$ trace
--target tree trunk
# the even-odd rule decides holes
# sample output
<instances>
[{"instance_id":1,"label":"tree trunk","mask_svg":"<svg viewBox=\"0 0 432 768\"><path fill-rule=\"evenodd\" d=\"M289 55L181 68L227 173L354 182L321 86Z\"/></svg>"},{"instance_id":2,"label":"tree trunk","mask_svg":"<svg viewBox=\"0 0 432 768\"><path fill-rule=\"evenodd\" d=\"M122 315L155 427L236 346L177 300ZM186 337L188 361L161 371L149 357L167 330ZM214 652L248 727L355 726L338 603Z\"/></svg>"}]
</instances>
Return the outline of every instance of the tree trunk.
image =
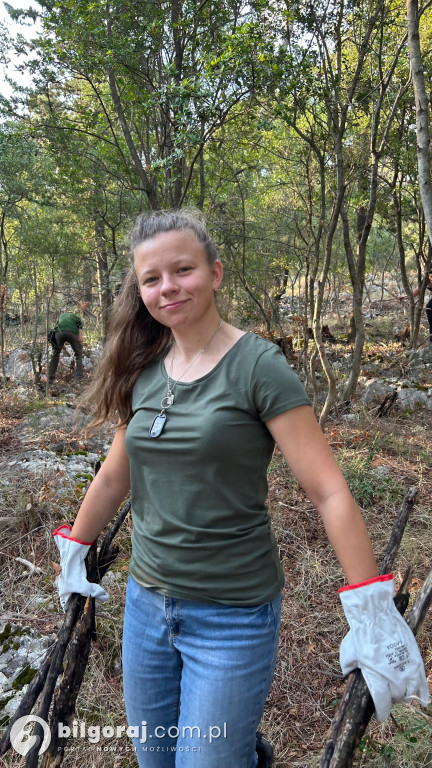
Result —
<instances>
[{"instance_id":1,"label":"tree trunk","mask_svg":"<svg viewBox=\"0 0 432 768\"><path fill-rule=\"evenodd\" d=\"M38 333L39 311L39 299L37 279L37 272L35 263L33 261L33 282L35 306L35 312L33 328L33 332L32 345L30 353L35 383L39 385L41 376L41 362L42 352L38 343Z\"/></svg>"},{"instance_id":2,"label":"tree trunk","mask_svg":"<svg viewBox=\"0 0 432 768\"><path fill-rule=\"evenodd\" d=\"M352 345L355 341L356 335L356 331L355 318L353 313L351 313L349 320L349 328L347 338L347 343Z\"/></svg>"},{"instance_id":3,"label":"tree trunk","mask_svg":"<svg viewBox=\"0 0 432 768\"><path fill-rule=\"evenodd\" d=\"M45 340L46 373L45 396L48 397L49 391L49 350L50 344L48 340L48 333L50 329L50 307L52 298L54 294L55 288L55 276L54 263L51 269L51 288L50 293L47 295L46 302Z\"/></svg>"},{"instance_id":4,"label":"tree trunk","mask_svg":"<svg viewBox=\"0 0 432 768\"><path fill-rule=\"evenodd\" d=\"M319 422L321 427L324 428L331 408L335 402L336 396L336 380L334 371L328 359L322 337L322 323L321 319L325 286L331 261L333 240L345 190L345 186L342 183L339 188L326 238L325 253L325 257L320 277L318 283L318 289L315 302L313 321L313 330L315 342L317 347L323 369L327 378L328 386L328 390L325 403L320 415Z\"/></svg>"},{"instance_id":5,"label":"tree trunk","mask_svg":"<svg viewBox=\"0 0 432 768\"><path fill-rule=\"evenodd\" d=\"M343 206L341 210L341 216L343 231L343 236L345 252L353 291L353 301L352 314L350 318L350 327L348 339L354 346L350 376L343 394L343 401L350 400L352 396L352 390L354 383L356 384L358 379L364 342L364 327L362 311L363 297L364 269L362 281L359 269L360 256L364 256L364 251L360 252L359 243L357 250L357 264L356 262L351 244L349 222L346 208ZM358 218L358 226L362 220ZM357 233L357 239L359 239L359 233Z\"/></svg>"},{"instance_id":6,"label":"tree trunk","mask_svg":"<svg viewBox=\"0 0 432 768\"><path fill-rule=\"evenodd\" d=\"M149 178L140 158L139 154L135 146L134 140L124 113L123 107L117 86L117 82L113 68L111 67L108 74L108 81L112 99L122 130L125 141L133 164L140 181L141 186L148 198L149 203L152 210L156 210L160 208L156 188Z\"/></svg>"},{"instance_id":7,"label":"tree trunk","mask_svg":"<svg viewBox=\"0 0 432 768\"><path fill-rule=\"evenodd\" d=\"M355 344L350 375L342 396L344 401L350 401L356 389L361 368L362 355L365 341L365 332L362 309L365 280L366 258L367 245L375 212L378 186L378 170L381 151L375 148L372 152L372 164L368 186L369 194L369 200L367 208L363 207L357 211L357 250L355 262L350 240L348 216L346 210L342 209L342 218L345 248L353 290L353 313L355 324ZM375 147L379 121L380 112L379 101L375 108L371 142L373 148ZM360 188L364 191L366 186L364 179ZM391 120L390 117L387 123L386 130L390 128Z\"/></svg>"},{"instance_id":8,"label":"tree trunk","mask_svg":"<svg viewBox=\"0 0 432 768\"><path fill-rule=\"evenodd\" d=\"M199 181L200 195L199 197L198 208L203 211L205 199L206 185L205 169L204 152L204 141L205 121L201 119L201 138L202 144L201 151L199 157Z\"/></svg>"},{"instance_id":9,"label":"tree trunk","mask_svg":"<svg viewBox=\"0 0 432 768\"><path fill-rule=\"evenodd\" d=\"M331 365L326 354L325 346L322 339L322 320L321 320L325 286L330 266L334 235L345 190L343 179L338 166L338 189L325 239L325 255L321 273L318 283L318 290L315 296L315 281L318 274L326 210L326 192L325 167L324 156L315 145L311 145L319 162L321 195L321 218L315 241L312 268L307 276L309 289L308 298L311 310L313 334L316 347L311 357L309 368L314 394L313 403L315 411L318 405L318 388L314 368L314 364L318 354L328 383L328 389L325 403L320 415L320 424L323 429L331 408L336 398L336 379ZM305 348L308 334L308 327L303 329ZM305 313L307 325L307 304Z\"/></svg>"},{"instance_id":10,"label":"tree trunk","mask_svg":"<svg viewBox=\"0 0 432 768\"><path fill-rule=\"evenodd\" d=\"M97 266L98 281L102 323L102 332L103 340L105 343L108 333L109 315L112 302L112 296L110 286L108 262L108 255L105 236L104 224L97 212L95 213L95 238L96 244Z\"/></svg>"},{"instance_id":11,"label":"tree trunk","mask_svg":"<svg viewBox=\"0 0 432 768\"><path fill-rule=\"evenodd\" d=\"M90 309L92 300L92 287L93 269L92 264L89 260L84 263L83 279L83 283L82 300L87 304Z\"/></svg>"},{"instance_id":12,"label":"tree trunk","mask_svg":"<svg viewBox=\"0 0 432 768\"><path fill-rule=\"evenodd\" d=\"M8 258L8 241L5 234L5 218L3 214L0 224L0 335L1 357L1 368L3 376L6 380L5 357L5 318L7 299L7 284Z\"/></svg>"},{"instance_id":13,"label":"tree trunk","mask_svg":"<svg viewBox=\"0 0 432 768\"><path fill-rule=\"evenodd\" d=\"M325 285L330 267L333 243L337 224L341 211L346 188L343 161L343 148L344 122L342 119L338 132L334 139L334 145L336 157L337 173L337 192L326 236L324 262L319 281L319 285L315 303L313 322L313 332L323 368L327 377L328 389L326 400L319 419L320 426L324 428L331 409L336 399L336 380L334 371L327 357L324 344L322 340L321 324L321 317L324 295Z\"/></svg>"},{"instance_id":14,"label":"tree trunk","mask_svg":"<svg viewBox=\"0 0 432 768\"><path fill-rule=\"evenodd\" d=\"M2 282L0 285L0 329L1 351L1 368L3 377L6 379L5 356L5 318L7 295L7 284Z\"/></svg>"},{"instance_id":15,"label":"tree trunk","mask_svg":"<svg viewBox=\"0 0 432 768\"><path fill-rule=\"evenodd\" d=\"M415 98L418 171L420 194L430 242L432 242L432 189L430 159L430 143L428 99L425 84L420 43L418 0L407 0L407 17L408 45L412 79Z\"/></svg>"},{"instance_id":16,"label":"tree trunk","mask_svg":"<svg viewBox=\"0 0 432 768\"><path fill-rule=\"evenodd\" d=\"M399 256L399 263L402 281L405 293L407 295L409 303L410 331L410 346L415 346L418 333L418 327L415 331L415 304L412 290L410 286L406 269L406 257L402 229L402 208L401 193L394 190L392 195L396 218L396 231Z\"/></svg>"}]
</instances>

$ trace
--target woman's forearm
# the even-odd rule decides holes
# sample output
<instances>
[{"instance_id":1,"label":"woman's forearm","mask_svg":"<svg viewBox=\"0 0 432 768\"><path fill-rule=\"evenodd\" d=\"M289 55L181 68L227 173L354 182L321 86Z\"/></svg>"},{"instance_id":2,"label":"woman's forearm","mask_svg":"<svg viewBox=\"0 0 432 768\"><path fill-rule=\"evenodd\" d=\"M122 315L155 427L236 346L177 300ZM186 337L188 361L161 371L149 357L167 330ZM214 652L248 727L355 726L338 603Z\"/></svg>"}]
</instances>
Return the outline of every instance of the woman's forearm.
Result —
<instances>
[{"instance_id":1,"label":"woman's forearm","mask_svg":"<svg viewBox=\"0 0 432 768\"><path fill-rule=\"evenodd\" d=\"M102 481L98 481L98 475L90 485L76 518L70 536L84 542L93 542L108 523L114 518L120 505L127 494L128 488L115 488L105 485Z\"/></svg>"},{"instance_id":2,"label":"woman's forearm","mask_svg":"<svg viewBox=\"0 0 432 768\"><path fill-rule=\"evenodd\" d=\"M378 572L369 537L359 509L350 492L345 479L317 422L312 410L309 406L299 406L283 413L267 422L267 426L284 455L286 460L294 475L322 517L328 537L347 579L351 584L360 582L376 576Z\"/></svg>"},{"instance_id":3,"label":"woman's forearm","mask_svg":"<svg viewBox=\"0 0 432 768\"><path fill-rule=\"evenodd\" d=\"M379 575L369 536L360 511L355 501L348 490L337 492L328 497L319 509L326 531L327 535L342 568L348 583L352 584L361 582Z\"/></svg>"},{"instance_id":4,"label":"woman's forearm","mask_svg":"<svg viewBox=\"0 0 432 768\"><path fill-rule=\"evenodd\" d=\"M80 541L93 542L106 525L113 519L120 505L130 490L130 477L129 460L125 448L125 428L119 428L116 433L107 456L98 473L92 482L86 494L77 516L70 535Z\"/></svg>"}]
</instances>

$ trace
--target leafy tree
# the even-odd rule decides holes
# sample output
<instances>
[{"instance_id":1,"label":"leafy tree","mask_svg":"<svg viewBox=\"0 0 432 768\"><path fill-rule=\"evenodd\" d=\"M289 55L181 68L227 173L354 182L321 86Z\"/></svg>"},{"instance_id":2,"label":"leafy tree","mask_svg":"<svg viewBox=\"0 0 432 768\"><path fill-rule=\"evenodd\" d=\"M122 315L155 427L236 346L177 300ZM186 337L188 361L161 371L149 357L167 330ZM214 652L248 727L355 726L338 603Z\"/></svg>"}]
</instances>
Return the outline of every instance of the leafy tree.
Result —
<instances>
[{"instance_id":1,"label":"leafy tree","mask_svg":"<svg viewBox=\"0 0 432 768\"><path fill-rule=\"evenodd\" d=\"M8 294L8 278L11 256L11 250L18 241L27 203L38 200L42 204L49 204L50 191L44 181L45 159L40 156L38 147L26 134L18 123L0 123L0 278L1 292L0 315L1 353L2 372L5 377L4 357L5 351L5 319Z\"/></svg>"},{"instance_id":2,"label":"leafy tree","mask_svg":"<svg viewBox=\"0 0 432 768\"><path fill-rule=\"evenodd\" d=\"M229 119L234 108L240 103L249 109L252 94L260 83L261 73L274 49L264 36L259 9L238 0L211 1L181 0L150 4L117 2L108 7L99 0L90 5L82 2L43 2L41 16L44 32L37 44L40 56L33 64L40 84L39 98L46 98L49 120L38 123L41 129L75 131L116 148L131 188L145 196L144 207L179 206L185 201L197 170L200 184L199 205L203 205L205 193L205 178L202 165L203 148ZM87 109L77 108L77 92L84 83L87 90ZM68 84L62 100L53 104L51 92L63 87L65 78Z\"/></svg>"}]
</instances>

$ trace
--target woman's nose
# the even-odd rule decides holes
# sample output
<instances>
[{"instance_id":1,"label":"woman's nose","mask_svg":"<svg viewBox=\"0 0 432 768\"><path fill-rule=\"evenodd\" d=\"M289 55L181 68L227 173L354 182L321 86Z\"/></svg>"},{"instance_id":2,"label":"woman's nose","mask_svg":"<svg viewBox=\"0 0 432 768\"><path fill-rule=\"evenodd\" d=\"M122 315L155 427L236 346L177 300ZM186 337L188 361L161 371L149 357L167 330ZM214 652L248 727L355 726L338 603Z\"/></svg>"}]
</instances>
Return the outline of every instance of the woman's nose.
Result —
<instances>
[{"instance_id":1,"label":"woman's nose","mask_svg":"<svg viewBox=\"0 0 432 768\"><path fill-rule=\"evenodd\" d=\"M175 279L175 276L168 274L162 276L161 292L164 294L178 291L178 286Z\"/></svg>"}]
</instances>

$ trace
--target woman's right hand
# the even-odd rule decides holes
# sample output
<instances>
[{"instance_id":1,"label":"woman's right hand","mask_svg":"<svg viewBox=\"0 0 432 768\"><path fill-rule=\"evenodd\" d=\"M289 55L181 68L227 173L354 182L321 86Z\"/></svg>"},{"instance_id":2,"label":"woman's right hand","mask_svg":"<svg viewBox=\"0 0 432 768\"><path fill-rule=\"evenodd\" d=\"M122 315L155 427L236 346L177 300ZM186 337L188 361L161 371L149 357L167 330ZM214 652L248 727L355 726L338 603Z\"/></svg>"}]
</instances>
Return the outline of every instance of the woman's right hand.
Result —
<instances>
[{"instance_id":1,"label":"woman's right hand","mask_svg":"<svg viewBox=\"0 0 432 768\"><path fill-rule=\"evenodd\" d=\"M89 582L87 578L86 566L84 561L92 542L83 542L70 537L71 527L67 525L62 525L53 532L54 539L60 553L61 572L55 580L58 590L62 608L65 612L70 595L76 593L86 596L91 596L102 603L109 599L108 593L98 584Z\"/></svg>"}]
</instances>

